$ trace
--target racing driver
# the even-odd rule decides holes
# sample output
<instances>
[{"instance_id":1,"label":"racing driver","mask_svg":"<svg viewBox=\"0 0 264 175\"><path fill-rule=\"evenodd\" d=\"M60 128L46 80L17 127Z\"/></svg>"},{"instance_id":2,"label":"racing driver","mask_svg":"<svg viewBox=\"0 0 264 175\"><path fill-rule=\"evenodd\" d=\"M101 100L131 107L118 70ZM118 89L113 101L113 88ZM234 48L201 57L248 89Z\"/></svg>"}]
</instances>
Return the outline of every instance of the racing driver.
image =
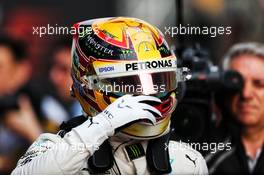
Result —
<instances>
[{"instance_id":1,"label":"racing driver","mask_svg":"<svg viewBox=\"0 0 264 175\"><path fill-rule=\"evenodd\" d=\"M177 103L176 93L177 83L188 78L184 68L177 68L176 57L169 48L162 33L155 27L146 22L135 18L119 17L88 20L77 23L72 27L78 31L73 35L71 75L74 83L71 88L71 93L81 104L84 115L73 118L67 122L62 123L60 130L57 134L45 133L40 135L18 162L17 167L13 170L12 175L35 175L116 174L208 174L206 164L201 154L189 147L186 144L168 140L171 132L170 123L171 115L175 108Z\"/></svg>"}]
</instances>

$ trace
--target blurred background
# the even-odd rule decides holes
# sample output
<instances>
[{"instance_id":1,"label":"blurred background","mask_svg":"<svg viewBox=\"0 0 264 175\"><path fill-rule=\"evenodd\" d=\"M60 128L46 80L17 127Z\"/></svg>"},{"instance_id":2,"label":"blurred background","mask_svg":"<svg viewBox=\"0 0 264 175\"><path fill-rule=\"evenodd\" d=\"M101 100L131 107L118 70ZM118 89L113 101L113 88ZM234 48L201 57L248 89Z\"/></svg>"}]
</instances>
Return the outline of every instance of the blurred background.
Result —
<instances>
[{"instance_id":1,"label":"blurred background","mask_svg":"<svg viewBox=\"0 0 264 175\"><path fill-rule=\"evenodd\" d=\"M182 59L182 48L195 47L201 50L206 50L206 58L215 65L219 64L221 59L229 47L235 43L245 41L264 42L264 0L184 0L181 5L177 4L177 0L107 0L85 1L47 0L43 1L27 0L1 0L0 5L0 101L0 174L8 174L14 167L18 159L25 150L37 137L42 132L51 132L56 133L61 122L82 113L77 103L70 97L69 88L71 83L70 76L70 59L71 35L45 35L41 37L33 34L33 27L38 27L50 25L55 26L65 26L70 27L77 22L94 18L118 16L124 16L137 17L157 26L164 33L166 27L178 26L180 19L183 24L194 26L230 26L232 33L228 35L220 35L213 37L206 35L169 36L165 36L176 51L179 51L178 60ZM23 128L17 126L24 126Z\"/></svg>"}]
</instances>

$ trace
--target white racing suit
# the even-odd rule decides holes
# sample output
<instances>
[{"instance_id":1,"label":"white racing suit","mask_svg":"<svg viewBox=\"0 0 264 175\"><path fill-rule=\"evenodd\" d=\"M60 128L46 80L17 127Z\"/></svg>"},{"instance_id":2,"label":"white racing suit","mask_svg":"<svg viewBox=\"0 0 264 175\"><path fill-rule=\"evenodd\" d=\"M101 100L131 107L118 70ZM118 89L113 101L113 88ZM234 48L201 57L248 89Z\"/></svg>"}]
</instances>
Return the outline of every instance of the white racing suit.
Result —
<instances>
[{"instance_id":1,"label":"white racing suit","mask_svg":"<svg viewBox=\"0 0 264 175\"><path fill-rule=\"evenodd\" d=\"M85 175L90 174L87 164L87 160L93 153L93 149L83 150L80 145L75 147L70 146L82 142L77 134L69 132L62 139L59 135L44 133L33 143L25 154L19 161L16 168L12 173L12 175L74 175L72 174L81 175ZM169 174L208 174L208 173L205 161L200 153L179 142L170 141L168 146L171 166L173 171ZM136 174L141 175L150 173L148 169L145 156L133 160L129 160L126 151L125 146L136 141L137 140L125 140L115 136L109 139L111 145L113 149L114 157L114 166L104 174ZM148 141L140 141L144 149L147 147Z\"/></svg>"},{"instance_id":2,"label":"white racing suit","mask_svg":"<svg viewBox=\"0 0 264 175\"><path fill-rule=\"evenodd\" d=\"M43 134L33 143L25 154L18 162L16 167L11 175L77 175L98 174L91 170L92 164L86 163L94 157L94 152L108 139L110 145L108 150L104 154L100 155L99 160L107 160L107 154L111 153L111 148L114 161L113 166L102 174L136 174L140 175L147 174L153 174L151 169L155 169L158 161L158 164L164 163L165 160L160 158L162 154L163 148L169 153L169 161L166 157L166 163L171 164L172 169L171 174L207 174L207 169L205 161L201 155L196 151L183 144L171 141L158 144L154 142L156 147L162 150L149 152L146 154L148 143L152 149L152 144L154 140L149 141L145 140L144 141L130 139L126 137L121 137L117 130L121 127L141 119L147 119L154 124L156 119L153 113L161 116L161 112L143 101L151 101L162 102L158 98L150 96L140 96L124 95L116 100L103 111L94 117L81 117L76 119L84 120L80 123L76 123L67 130L62 128L61 132L57 135L53 134ZM147 157L159 154L157 162L147 164ZM129 117L124 117L124 114L130 114ZM154 168L150 168L154 164ZM166 145L162 144L169 143Z\"/></svg>"}]
</instances>

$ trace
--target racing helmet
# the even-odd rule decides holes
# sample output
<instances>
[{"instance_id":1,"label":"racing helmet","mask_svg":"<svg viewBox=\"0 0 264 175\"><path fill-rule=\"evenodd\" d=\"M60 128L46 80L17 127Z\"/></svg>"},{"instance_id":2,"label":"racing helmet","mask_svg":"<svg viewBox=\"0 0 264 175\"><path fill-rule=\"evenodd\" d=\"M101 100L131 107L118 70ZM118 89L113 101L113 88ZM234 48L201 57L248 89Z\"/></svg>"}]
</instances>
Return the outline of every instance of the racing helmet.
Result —
<instances>
[{"instance_id":1,"label":"racing helmet","mask_svg":"<svg viewBox=\"0 0 264 175\"><path fill-rule=\"evenodd\" d=\"M119 132L131 138L142 139L149 139L159 137L167 132L169 128L171 114L176 106L175 90L177 86L177 82L184 79L182 72L177 69L177 63L176 58L166 42L162 33L155 27L146 22L136 18L120 17L113 17L111 18L100 18L77 23L72 27L77 31L73 35L71 76L73 80L72 93L80 103L84 112L91 117L95 116L102 111L117 98L125 94L142 95L142 94L155 96L161 99L162 104L152 104L162 113L162 117L157 118L157 123L153 125L143 120L132 124ZM129 114L124 114L124 117L129 117Z\"/></svg>"}]
</instances>

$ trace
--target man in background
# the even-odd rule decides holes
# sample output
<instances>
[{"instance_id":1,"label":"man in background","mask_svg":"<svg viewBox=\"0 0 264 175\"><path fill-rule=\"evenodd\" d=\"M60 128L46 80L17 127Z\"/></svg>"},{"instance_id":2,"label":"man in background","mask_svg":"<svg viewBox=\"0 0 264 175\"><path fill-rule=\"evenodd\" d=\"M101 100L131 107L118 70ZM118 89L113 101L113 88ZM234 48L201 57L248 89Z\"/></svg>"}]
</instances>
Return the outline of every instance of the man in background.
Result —
<instances>
[{"instance_id":1,"label":"man in background","mask_svg":"<svg viewBox=\"0 0 264 175\"><path fill-rule=\"evenodd\" d=\"M233 46L226 55L223 62L223 68L226 69L238 71L243 78L243 89L238 93L229 97L225 104L229 112L223 111L224 115L230 114L228 116L224 116L225 121L228 121L227 125L232 127L227 128L230 132L230 137L226 140L231 140L232 144L232 149L228 151L218 151L217 153L209 155L206 159L210 174L264 174L264 150L263 152L264 144L264 45L259 43L242 43Z\"/></svg>"},{"instance_id":2,"label":"man in background","mask_svg":"<svg viewBox=\"0 0 264 175\"><path fill-rule=\"evenodd\" d=\"M52 53L52 57L50 65L48 69L49 79L51 83L52 87L50 91L50 94L44 97L41 106L43 113L48 117L52 124L53 128L52 130L58 131L59 125L64 121L68 121L71 117L69 116L77 116L82 114L80 105L70 94L70 88L72 84L72 80L70 75L71 73L71 39L63 38L58 41L55 45L54 51Z\"/></svg>"}]
</instances>

